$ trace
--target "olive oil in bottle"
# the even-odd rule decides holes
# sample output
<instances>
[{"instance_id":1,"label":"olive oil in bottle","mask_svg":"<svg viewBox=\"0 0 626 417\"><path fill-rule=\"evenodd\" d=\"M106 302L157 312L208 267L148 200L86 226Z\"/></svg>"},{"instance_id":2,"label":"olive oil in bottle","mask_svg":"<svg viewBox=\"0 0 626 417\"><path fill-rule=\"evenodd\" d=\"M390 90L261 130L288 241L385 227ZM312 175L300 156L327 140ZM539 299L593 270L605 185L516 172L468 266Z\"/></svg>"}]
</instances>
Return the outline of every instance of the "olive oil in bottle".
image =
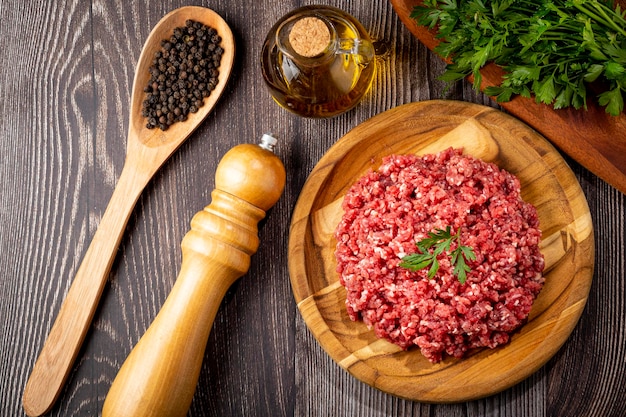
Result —
<instances>
[{"instance_id":1,"label":"olive oil in bottle","mask_svg":"<svg viewBox=\"0 0 626 417\"><path fill-rule=\"evenodd\" d=\"M285 109L304 117L332 117L353 108L370 88L376 69L374 46L363 26L354 18L341 10L327 6L305 6L291 12L274 25L263 46L261 59L263 76L274 100Z\"/></svg>"}]
</instances>

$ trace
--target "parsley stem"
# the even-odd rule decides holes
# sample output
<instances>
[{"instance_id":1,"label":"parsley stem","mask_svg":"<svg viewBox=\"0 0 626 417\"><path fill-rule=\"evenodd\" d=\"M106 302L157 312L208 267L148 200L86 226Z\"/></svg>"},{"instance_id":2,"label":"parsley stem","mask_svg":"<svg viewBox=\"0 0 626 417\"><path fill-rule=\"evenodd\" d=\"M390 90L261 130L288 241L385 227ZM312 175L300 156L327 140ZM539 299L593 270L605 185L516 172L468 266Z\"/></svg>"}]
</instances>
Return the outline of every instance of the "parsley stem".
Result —
<instances>
[{"instance_id":1,"label":"parsley stem","mask_svg":"<svg viewBox=\"0 0 626 417\"><path fill-rule=\"evenodd\" d=\"M596 1L590 1L591 5L601 14L599 15L588 9L583 6L583 4L587 4L588 2L581 0L573 1L573 5L579 10L591 18L605 25L614 29L622 35L626 37L626 30L618 25L614 21L611 17L607 15L606 10L606 6ZM624 24L624 27L626 27L626 20L622 19ZM620 16L615 13L611 13L615 16Z\"/></svg>"}]
</instances>

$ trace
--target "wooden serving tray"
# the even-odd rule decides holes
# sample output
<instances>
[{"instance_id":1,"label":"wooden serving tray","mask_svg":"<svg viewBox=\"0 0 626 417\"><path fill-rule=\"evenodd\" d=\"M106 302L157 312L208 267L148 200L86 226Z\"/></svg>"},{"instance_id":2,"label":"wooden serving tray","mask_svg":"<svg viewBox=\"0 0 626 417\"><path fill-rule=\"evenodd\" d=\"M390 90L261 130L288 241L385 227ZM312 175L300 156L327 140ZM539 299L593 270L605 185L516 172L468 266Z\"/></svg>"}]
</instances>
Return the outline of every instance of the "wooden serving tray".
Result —
<instances>
[{"instance_id":1,"label":"wooden serving tray","mask_svg":"<svg viewBox=\"0 0 626 417\"><path fill-rule=\"evenodd\" d=\"M380 114L356 127L339 140L316 165L303 188L293 213L289 241L289 270L293 292L299 309L309 329L330 356L356 378L381 390L400 397L425 402L459 402L491 395L518 383L536 371L554 355L566 340L575 326L585 306L593 275L594 249L593 228L587 202L574 175L556 149L535 131L511 116L490 107L458 101L426 101L404 105ZM494 163L518 176L521 182L523 198L537 207L542 233L541 250L546 259L545 284L532 309L529 320L507 345L496 349L476 350L464 359L446 358L435 366L427 361L417 348L403 351L395 345L380 339L361 322L351 322L345 310L345 288L339 283L334 252L336 243L333 233L342 215L341 202L349 187L369 169L378 169L383 155L436 152L451 147L463 147L466 153Z\"/></svg>"},{"instance_id":2,"label":"wooden serving tray","mask_svg":"<svg viewBox=\"0 0 626 417\"><path fill-rule=\"evenodd\" d=\"M537 104L533 98L517 97L507 103L499 103L506 111L530 125L565 153L621 192L626 194L626 113L622 112L619 117L610 116L595 102L595 98L590 96L588 100L588 110L563 109L557 110L543 104ZM415 6L423 3L419 0L390 0L396 12L405 25L424 45L433 50L439 42L435 37L436 32L417 24L409 15ZM481 69L483 79L481 88L498 85L504 71L493 63ZM617 0L622 7L626 7L626 0Z\"/></svg>"}]
</instances>

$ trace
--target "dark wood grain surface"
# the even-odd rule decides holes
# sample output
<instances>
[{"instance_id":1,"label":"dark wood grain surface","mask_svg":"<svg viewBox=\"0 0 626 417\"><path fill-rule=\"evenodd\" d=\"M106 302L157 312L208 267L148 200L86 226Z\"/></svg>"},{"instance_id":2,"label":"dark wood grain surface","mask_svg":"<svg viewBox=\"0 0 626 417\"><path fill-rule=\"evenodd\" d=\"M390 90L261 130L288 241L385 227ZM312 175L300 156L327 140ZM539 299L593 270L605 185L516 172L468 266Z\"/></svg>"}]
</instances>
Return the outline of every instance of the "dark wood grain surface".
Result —
<instances>
[{"instance_id":1,"label":"dark wood grain surface","mask_svg":"<svg viewBox=\"0 0 626 417\"><path fill-rule=\"evenodd\" d=\"M590 297L579 323L561 350L540 370L516 386L488 398L461 404L435 405L397 399L355 379L333 362L311 336L295 305L287 270L287 242L291 213L308 174L331 145L354 126L383 111L408 102L442 98L494 105L465 82L448 87L435 79L443 70L443 62L415 39L403 25L387 0L366 2L328 1L358 17L374 37L389 41L391 54L380 66L371 93L351 112L329 120L301 119L274 105L262 81L259 59L262 42L271 25L285 13L308 2L242 1L179 2L119 1L0 1L0 341L0 416L22 416L21 398L24 385L109 199L124 162L131 84L142 44L154 24L171 9L192 3L214 9L230 24L237 41L236 67L217 109L167 163L143 193L130 220L92 326L66 386L50 416L98 416L109 387L124 359L145 331L169 293L181 262L180 242L192 216L210 202L214 170L223 153L239 143L254 142L267 130L281 138L277 150L287 169L287 184L283 196L260 227L261 245L248 272L226 294L212 330L190 416L624 416L626 410L626 197L566 156L588 200L595 229L596 263Z\"/></svg>"}]
</instances>

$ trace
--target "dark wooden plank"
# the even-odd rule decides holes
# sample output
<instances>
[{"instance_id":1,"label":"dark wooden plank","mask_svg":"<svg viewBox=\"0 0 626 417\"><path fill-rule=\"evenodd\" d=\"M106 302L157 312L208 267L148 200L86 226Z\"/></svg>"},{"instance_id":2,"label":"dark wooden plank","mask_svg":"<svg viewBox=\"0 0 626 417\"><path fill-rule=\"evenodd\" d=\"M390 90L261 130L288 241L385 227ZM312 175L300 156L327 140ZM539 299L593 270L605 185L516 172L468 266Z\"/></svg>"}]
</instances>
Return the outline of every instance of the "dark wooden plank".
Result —
<instances>
[{"instance_id":1,"label":"dark wooden plank","mask_svg":"<svg viewBox=\"0 0 626 417\"><path fill-rule=\"evenodd\" d=\"M571 337L549 367L550 379L547 388L547 415L577 415L618 416L626 413L626 373L624 333L626 327L624 320L626 293L626 284L623 279L626 263L623 250L626 234L624 203L626 199L620 192L604 183L581 168L576 168L584 191L588 197L591 212L596 214L593 218L596 235L596 254L595 277L585 311L577 327ZM567 399L562 395L568 392Z\"/></svg>"},{"instance_id":2,"label":"dark wooden plank","mask_svg":"<svg viewBox=\"0 0 626 417\"><path fill-rule=\"evenodd\" d=\"M3 264L1 273L3 286L0 314L7 328L2 333L2 407L4 415L21 415L21 394L27 377L67 288L67 281L62 279L75 271L74 252L82 250L80 242L90 233L93 221L93 166L95 150L92 145L94 88L92 73L90 8L88 3L77 5L43 2L29 4L1 5L2 25L2 94L2 118L3 190L1 224ZM65 415L79 411L77 404L62 404Z\"/></svg>"}]
</instances>

